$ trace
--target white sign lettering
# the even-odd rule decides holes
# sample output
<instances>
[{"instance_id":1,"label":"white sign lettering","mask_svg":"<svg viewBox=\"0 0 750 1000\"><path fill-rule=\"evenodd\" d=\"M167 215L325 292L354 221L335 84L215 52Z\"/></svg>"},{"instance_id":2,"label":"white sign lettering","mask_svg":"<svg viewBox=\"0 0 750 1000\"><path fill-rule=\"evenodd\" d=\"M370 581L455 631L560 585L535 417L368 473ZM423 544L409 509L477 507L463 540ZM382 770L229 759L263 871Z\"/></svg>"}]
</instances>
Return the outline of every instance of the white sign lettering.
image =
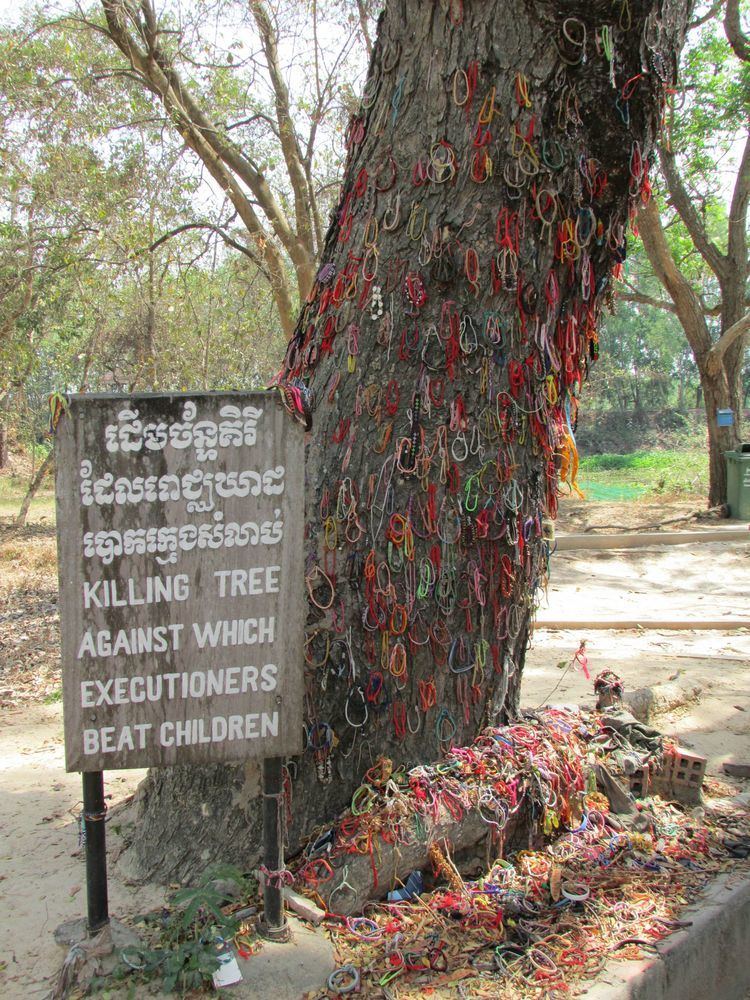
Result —
<instances>
[{"instance_id":1,"label":"white sign lettering","mask_svg":"<svg viewBox=\"0 0 750 1000\"><path fill-rule=\"evenodd\" d=\"M303 626L305 613L303 571L303 434L272 393L220 393L195 395L73 396L57 428L56 475L67 770L94 770L192 762L206 763L294 753L301 751Z\"/></svg>"}]
</instances>

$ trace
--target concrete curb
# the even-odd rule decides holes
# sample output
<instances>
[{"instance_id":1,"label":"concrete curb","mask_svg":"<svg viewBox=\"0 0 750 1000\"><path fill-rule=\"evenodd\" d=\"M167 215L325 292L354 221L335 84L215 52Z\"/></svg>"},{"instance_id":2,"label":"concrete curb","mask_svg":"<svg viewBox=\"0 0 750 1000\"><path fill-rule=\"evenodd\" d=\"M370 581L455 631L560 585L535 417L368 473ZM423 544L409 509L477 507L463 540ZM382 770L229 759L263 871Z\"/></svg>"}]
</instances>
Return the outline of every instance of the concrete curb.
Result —
<instances>
[{"instance_id":1,"label":"concrete curb","mask_svg":"<svg viewBox=\"0 0 750 1000\"><path fill-rule=\"evenodd\" d=\"M750 629L750 619L673 620L633 619L567 620L546 619L542 617L536 620L534 627L535 631L578 631L582 630L617 631L627 630L678 631L692 631L696 630L727 631L742 629Z\"/></svg>"},{"instance_id":2,"label":"concrete curb","mask_svg":"<svg viewBox=\"0 0 750 1000\"><path fill-rule=\"evenodd\" d=\"M747 527L688 532L673 532L613 534L560 534L556 536L556 551L599 550L617 550L621 549L703 543L711 543L731 541L745 543L750 542L750 532Z\"/></svg>"},{"instance_id":3,"label":"concrete curb","mask_svg":"<svg viewBox=\"0 0 750 1000\"><path fill-rule=\"evenodd\" d=\"M697 903L687 909L679 919L692 921L692 925L663 940L658 947L658 956L637 962L610 963L600 975L594 985L583 994L586 1000L715 1000L744 1000L750 987L750 876L746 872L721 875L708 886Z\"/></svg>"}]
</instances>

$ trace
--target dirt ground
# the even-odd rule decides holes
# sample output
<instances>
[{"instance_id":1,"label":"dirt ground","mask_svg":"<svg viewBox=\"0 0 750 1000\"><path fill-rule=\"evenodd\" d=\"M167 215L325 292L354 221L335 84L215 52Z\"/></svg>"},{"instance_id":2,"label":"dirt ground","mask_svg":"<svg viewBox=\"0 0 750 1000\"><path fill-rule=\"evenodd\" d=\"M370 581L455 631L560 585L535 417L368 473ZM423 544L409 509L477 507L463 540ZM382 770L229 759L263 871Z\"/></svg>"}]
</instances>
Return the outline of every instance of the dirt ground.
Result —
<instances>
[{"instance_id":1,"label":"dirt ground","mask_svg":"<svg viewBox=\"0 0 750 1000\"><path fill-rule=\"evenodd\" d=\"M80 776L64 772L57 639L54 538L49 527L39 523L22 537L0 538L0 922L0 995L7 1000L46 996L63 956L51 934L63 920L85 914L85 873L76 820L80 807ZM747 790L748 782L727 779L719 770L723 760L750 762L750 631L591 631L586 634L538 629L528 657L522 693L524 706L534 707L546 701L593 704L592 683L579 671L565 667L584 638L592 677L605 668L616 670L629 690L678 676L702 686L701 700L658 719L659 728L709 758L709 774L736 791ZM750 617L750 531L747 543L716 543L611 552L564 552L554 556L548 601L540 610L540 619L627 618L681 618ZM558 531L582 531L594 525L649 524L690 512L695 504L568 504L563 506ZM128 885L119 878L115 861L121 846L116 814L108 825L110 860L110 909L114 916L126 917L157 905L164 895L161 887ZM131 795L143 772L110 772L105 776L110 808Z\"/></svg>"},{"instance_id":2,"label":"dirt ground","mask_svg":"<svg viewBox=\"0 0 750 1000\"><path fill-rule=\"evenodd\" d=\"M649 630L571 632L539 628L527 657L522 692L524 707L533 707L549 700L593 705L592 685L580 670L571 669L564 675L558 664L569 661L584 638L592 678L604 669L614 670L623 680L627 691L676 678L703 688L700 700L659 718L659 728L709 759L709 772L718 776L723 761L750 762L750 629L670 631ZM609 551L566 551L554 555L550 590L538 613L538 621L621 619L695 621L727 618L750 620L750 529L747 542L707 543ZM560 532L580 532L597 525L630 527L678 517L694 509L689 503L667 505L639 503L610 504L579 503L564 505L557 527ZM661 530L697 531L746 526L740 522L704 520L667 525Z\"/></svg>"},{"instance_id":3,"label":"dirt ground","mask_svg":"<svg viewBox=\"0 0 750 1000\"><path fill-rule=\"evenodd\" d=\"M0 711L0 926L0 995L6 1000L46 997L65 953L54 943L52 933L63 920L83 916L87 910L84 853L79 848L77 819L81 806L81 780L79 774L67 774L64 769L61 705L26 704L19 708L7 708ZM160 905L165 891L160 887L126 885L111 869L120 847L116 816L108 825L110 913L119 918L126 918ZM106 775L106 791L110 808L130 795L146 771L111 772Z\"/></svg>"}]
</instances>

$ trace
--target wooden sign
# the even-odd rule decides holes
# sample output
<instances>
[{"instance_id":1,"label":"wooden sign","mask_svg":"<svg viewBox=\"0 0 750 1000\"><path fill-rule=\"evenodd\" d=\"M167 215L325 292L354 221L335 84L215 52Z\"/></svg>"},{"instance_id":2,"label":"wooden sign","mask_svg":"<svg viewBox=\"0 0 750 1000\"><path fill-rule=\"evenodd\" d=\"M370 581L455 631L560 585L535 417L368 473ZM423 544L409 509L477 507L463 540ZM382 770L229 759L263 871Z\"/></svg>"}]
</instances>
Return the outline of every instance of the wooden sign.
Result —
<instances>
[{"instance_id":1,"label":"wooden sign","mask_svg":"<svg viewBox=\"0 0 750 1000\"><path fill-rule=\"evenodd\" d=\"M304 587L304 433L271 392L115 396L73 395L57 429L55 458L66 763L68 771L91 771L188 763L201 764L294 754L302 750Z\"/></svg>"}]
</instances>

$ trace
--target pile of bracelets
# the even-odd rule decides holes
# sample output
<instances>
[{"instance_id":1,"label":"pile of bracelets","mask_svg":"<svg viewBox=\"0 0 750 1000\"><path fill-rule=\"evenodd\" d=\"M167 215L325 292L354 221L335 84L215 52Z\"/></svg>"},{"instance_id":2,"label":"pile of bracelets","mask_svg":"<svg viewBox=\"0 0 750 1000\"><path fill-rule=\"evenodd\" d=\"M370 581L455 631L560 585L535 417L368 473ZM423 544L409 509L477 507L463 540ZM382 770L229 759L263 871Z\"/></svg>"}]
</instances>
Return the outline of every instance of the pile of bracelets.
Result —
<instances>
[{"instance_id":1,"label":"pile of bracelets","mask_svg":"<svg viewBox=\"0 0 750 1000\"><path fill-rule=\"evenodd\" d=\"M449 749L439 762L396 771L391 761L380 757L353 795L350 806L333 829L313 836L303 863L296 868L296 885L321 892L332 910L336 908L333 893L339 894L339 904L344 903L333 865L340 868L352 854L370 854L376 882L377 841L394 845L425 839L437 824L447 818L457 822L472 813L481 818L497 843L513 825L514 816L524 814L543 836L580 823L581 805L589 783L587 756L589 741L600 734L597 726L589 731L579 714L559 709L548 709L532 718L509 726L485 729L470 747Z\"/></svg>"},{"instance_id":2,"label":"pile of bracelets","mask_svg":"<svg viewBox=\"0 0 750 1000\"><path fill-rule=\"evenodd\" d=\"M296 875L296 887L325 905L325 883L334 878L369 832L389 843L428 833L436 811L446 810L459 819L461 810L479 809L491 826L506 817L525 794L535 806L537 827L558 834L541 849L521 849L504 857L498 854L480 877L463 878L450 857L450 844L443 840L429 846L435 887L412 900L367 903L362 916L343 917L336 912L336 893L330 895L326 925L341 965L328 981L327 997L358 991L364 995L416 997L445 985L462 983L458 995L475 998L564 997L577 981L596 975L611 957L639 958L654 950L658 941L681 926L679 912L727 859L718 826L666 802L651 799L643 806L643 832L625 832L604 795L586 790L587 759L610 760L597 739L597 715L586 718L572 712L547 709L540 717L513 726L485 730L471 747L452 750L440 764L399 773L386 760L380 760L350 810L331 831L316 839ZM560 825L545 823L547 812L554 811ZM482 794L486 788L495 788L495 798ZM731 822L742 824L738 811Z\"/></svg>"}]
</instances>

